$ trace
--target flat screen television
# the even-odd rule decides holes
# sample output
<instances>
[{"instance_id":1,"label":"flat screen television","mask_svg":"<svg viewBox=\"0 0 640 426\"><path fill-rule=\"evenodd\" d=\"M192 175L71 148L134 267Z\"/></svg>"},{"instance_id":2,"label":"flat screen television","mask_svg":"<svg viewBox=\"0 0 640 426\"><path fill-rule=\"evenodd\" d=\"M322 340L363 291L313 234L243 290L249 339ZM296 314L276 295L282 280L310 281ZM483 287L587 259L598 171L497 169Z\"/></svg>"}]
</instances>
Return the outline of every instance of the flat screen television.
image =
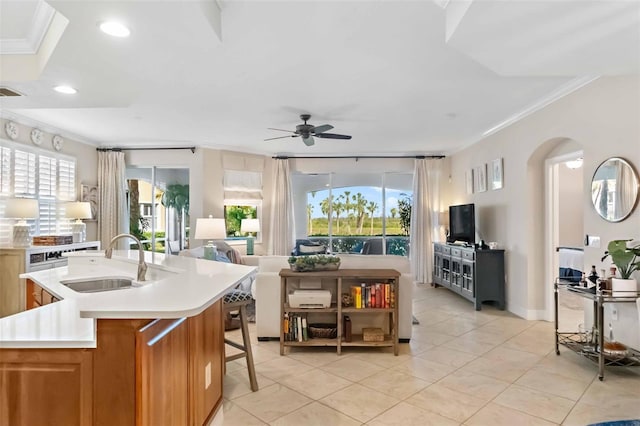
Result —
<instances>
[{"instance_id":1,"label":"flat screen television","mask_svg":"<svg viewBox=\"0 0 640 426\"><path fill-rule=\"evenodd\" d=\"M475 244L475 209L474 204L466 204L462 205L449 206L449 234L447 242L463 241L470 244Z\"/></svg>"}]
</instances>

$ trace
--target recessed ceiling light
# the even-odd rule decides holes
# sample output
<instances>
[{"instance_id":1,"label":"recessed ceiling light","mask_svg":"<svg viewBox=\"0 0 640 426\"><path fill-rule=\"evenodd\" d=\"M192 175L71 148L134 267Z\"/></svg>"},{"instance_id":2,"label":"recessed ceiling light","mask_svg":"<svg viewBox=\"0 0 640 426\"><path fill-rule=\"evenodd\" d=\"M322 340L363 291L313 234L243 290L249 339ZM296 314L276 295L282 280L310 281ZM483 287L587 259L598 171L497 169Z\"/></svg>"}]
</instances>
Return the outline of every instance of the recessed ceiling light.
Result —
<instances>
[{"instance_id":1,"label":"recessed ceiling light","mask_svg":"<svg viewBox=\"0 0 640 426\"><path fill-rule=\"evenodd\" d=\"M77 90L72 87L64 85L61 85L54 87L54 90L60 93L67 94L76 94L77 92Z\"/></svg>"},{"instance_id":2,"label":"recessed ceiling light","mask_svg":"<svg viewBox=\"0 0 640 426\"><path fill-rule=\"evenodd\" d=\"M100 30L109 35L116 37L127 37L131 34L129 28L118 22L112 21L101 22L99 26Z\"/></svg>"}]
</instances>

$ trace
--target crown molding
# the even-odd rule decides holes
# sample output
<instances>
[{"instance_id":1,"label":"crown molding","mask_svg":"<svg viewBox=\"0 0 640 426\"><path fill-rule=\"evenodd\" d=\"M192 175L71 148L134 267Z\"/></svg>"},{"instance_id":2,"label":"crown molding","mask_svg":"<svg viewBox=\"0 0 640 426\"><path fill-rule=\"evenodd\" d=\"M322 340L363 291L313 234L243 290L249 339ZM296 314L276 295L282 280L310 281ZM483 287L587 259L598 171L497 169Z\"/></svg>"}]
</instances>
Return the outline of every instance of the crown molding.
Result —
<instances>
[{"instance_id":1,"label":"crown molding","mask_svg":"<svg viewBox=\"0 0 640 426\"><path fill-rule=\"evenodd\" d=\"M0 39L0 51L3 54L36 54L40 47L56 12L55 9L42 0L40 0L36 6L29 30L26 38L20 39Z\"/></svg>"},{"instance_id":2,"label":"crown molding","mask_svg":"<svg viewBox=\"0 0 640 426\"><path fill-rule=\"evenodd\" d=\"M84 137L72 132L52 126L49 124L6 110L0 110L0 118L14 121L22 125L37 128L43 131L54 135L56 134L61 136L66 139L92 146L101 146L98 142L89 140Z\"/></svg>"}]
</instances>

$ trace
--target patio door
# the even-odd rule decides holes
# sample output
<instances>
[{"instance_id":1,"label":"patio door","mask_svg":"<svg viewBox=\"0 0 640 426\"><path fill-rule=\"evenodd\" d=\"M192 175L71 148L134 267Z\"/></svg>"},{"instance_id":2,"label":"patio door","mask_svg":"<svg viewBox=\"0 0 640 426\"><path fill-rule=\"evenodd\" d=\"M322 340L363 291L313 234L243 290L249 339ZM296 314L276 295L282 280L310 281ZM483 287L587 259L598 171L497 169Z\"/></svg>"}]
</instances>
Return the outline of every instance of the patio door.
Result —
<instances>
[{"instance_id":1,"label":"patio door","mask_svg":"<svg viewBox=\"0 0 640 426\"><path fill-rule=\"evenodd\" d=\"M145 250L173 254L177 254L180 250L188 248L188 234L189 190L189 170L181 168L154 167L128 167L126 173L128 189L129 221L129 232L139 238L143 244Z\"/></svg>"}]
</instances>

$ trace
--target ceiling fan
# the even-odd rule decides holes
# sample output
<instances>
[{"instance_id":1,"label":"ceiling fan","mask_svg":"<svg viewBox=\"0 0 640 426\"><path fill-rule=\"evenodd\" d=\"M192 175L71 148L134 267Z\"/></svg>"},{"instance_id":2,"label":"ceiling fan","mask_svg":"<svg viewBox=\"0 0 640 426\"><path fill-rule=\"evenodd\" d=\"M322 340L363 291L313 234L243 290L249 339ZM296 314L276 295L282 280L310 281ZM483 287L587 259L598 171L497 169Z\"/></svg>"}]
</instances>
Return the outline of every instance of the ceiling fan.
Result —
<instances>
[{"instance_id":1,"label":"ceiling fan","mask_svg":"<svg viewBox=\"0 0 640 426\"><path fill-rule=\"evenodd\" d=\"M292 135L271 138L265 139L265 141L291 137L301 137L305 145L310 146L314 145L314 137L332 139L351 139L351 135L346 135L330 133L324 133L327 131L333 129L333 126L327 124L318 126L314 126L306 122L311 118L311 114L301 114L300 119L304 121L304 124L300 124L296 126L296 130L294 131L272 128L268 128L271 130L283 131L293 133Z\"/></svg>"}]
</instances>

